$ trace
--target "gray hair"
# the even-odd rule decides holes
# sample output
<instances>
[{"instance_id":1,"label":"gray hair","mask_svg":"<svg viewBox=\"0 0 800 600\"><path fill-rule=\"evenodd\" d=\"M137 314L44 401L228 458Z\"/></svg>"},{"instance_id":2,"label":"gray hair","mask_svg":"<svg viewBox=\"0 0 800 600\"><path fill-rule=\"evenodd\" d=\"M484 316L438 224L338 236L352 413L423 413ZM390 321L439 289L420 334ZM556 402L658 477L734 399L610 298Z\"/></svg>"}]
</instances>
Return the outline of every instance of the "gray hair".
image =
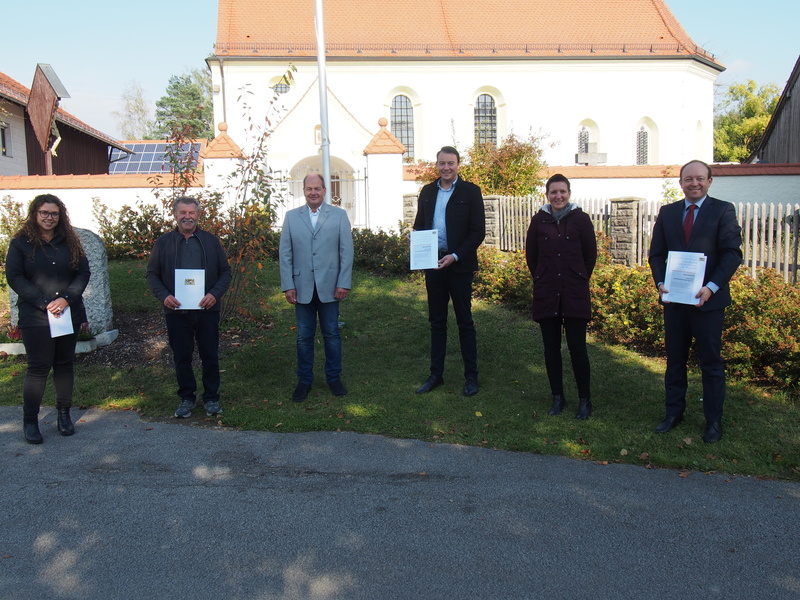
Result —
<instances>
[{"instance_id":1,"label":"gray hair","mask_svg":"<svg viewBox=\"0 0 800 600\"><path fill-rule=\"evenodd\" d=\"M178 206L180 204L194 204L197 210L200 211L201 207L199 202L196 198L188 196L181 196L176 198L173 204L173 213L177 212Z\"/></svg>"}]
</instances>

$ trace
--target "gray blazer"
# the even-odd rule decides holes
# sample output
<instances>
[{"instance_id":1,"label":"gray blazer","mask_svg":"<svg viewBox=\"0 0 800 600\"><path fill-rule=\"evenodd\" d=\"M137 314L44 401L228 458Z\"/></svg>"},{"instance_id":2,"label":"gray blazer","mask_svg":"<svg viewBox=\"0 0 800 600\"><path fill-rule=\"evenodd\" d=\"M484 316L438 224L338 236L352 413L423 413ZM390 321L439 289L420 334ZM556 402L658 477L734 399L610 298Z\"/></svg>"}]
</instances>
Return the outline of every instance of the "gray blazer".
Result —
<instances>
[{"instance_id":1,"label":"gray blazer","mask_svg":"<svg viewBox=\"0 0 800 600\"><path fill-rule=\"evenodd\" d=\"M298 303L307 304L312 301L315 286L321 302L333 302L336 288L351 289L353 254L353 244L350 224L346 213L343 209L323 203L319 209L320 213L315 231L313 230L307 205L288 211L284 221L280 242L281 291L296 289Z\"/></svg>"}]
</instances>

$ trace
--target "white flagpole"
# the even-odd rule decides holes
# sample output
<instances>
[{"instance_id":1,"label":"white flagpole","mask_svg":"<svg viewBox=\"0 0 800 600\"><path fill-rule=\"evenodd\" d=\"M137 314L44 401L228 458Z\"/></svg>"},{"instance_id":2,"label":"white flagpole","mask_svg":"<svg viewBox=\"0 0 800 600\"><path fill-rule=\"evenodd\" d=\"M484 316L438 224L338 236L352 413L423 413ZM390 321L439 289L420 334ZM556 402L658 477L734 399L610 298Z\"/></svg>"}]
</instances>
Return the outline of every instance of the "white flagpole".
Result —
<instances>
[{"instance_id":1,"label":"white flagpole","mask_svg":"<svg viewBox=\"0 0 800 600\"><path fill-rule=\"evenodd\" d=\"M326 73L326 60L323 7L323 0L315 0L315 23L317 46L318 69L319 73L318 81L319 85L320 108L321 144L323 167L323 177L326 189L325 203L331 204L330 157L328 130L327 92Z\"/></svg>"}]
</instances>

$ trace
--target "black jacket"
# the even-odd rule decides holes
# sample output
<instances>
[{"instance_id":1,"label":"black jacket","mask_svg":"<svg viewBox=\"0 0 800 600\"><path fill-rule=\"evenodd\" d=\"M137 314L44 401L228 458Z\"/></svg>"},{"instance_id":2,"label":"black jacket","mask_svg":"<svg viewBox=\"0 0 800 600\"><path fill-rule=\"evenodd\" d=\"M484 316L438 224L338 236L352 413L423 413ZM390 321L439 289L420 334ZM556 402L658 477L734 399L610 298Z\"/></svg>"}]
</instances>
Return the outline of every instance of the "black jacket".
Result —
<instances>
[{"instance_id":1,"label":"black jacket","mask_svg":"<svg viewBox=\"0 0 800 600\"><path fill-rule=\"evenodd\" d=\"M184 237L176 228L160 237L155 244L148 262L146 277L147 282L152 292L162 305L165 313L175 312L163 306L164 299L175 293L175 274L178 245ZM197 227L195 234L199 241L203 250L203 265L205 272L205 293L210 293L217 299L215 305L209 310L216 311L221 311L221 298L229 287L232 277L228 261L219 239L214 235Z\"/></svg>"},{"instance_id":2,"label":"black jacket","mask_svg":"<svg viewBox=\"0 0 800 600\"><path fill-rule=\"evenodd\" d=\"M90 279L89 263L85 256L81 258L77 270L70 266L71 254L64 235L58 232L51 241L40 247L28 240L24 235L12 238L6 259L6 278L9 285L19 296L17 304L19 308L19 328L49 326L46 308L49 303L58 298L63 298L68 302L75 331L87 320L82 295Z\"/></svg>"},{"instance_id":3,"label":"black jacket","mask_svg":"<svg viewBox=\"0 0 800 600\"><path fill-rule=\"evenodd\" d=\"M458 261L450 267L456 272L469 272L478 270L477 249L485 238L485 209L480 187L459 177L455 184L455 188L447 204L445 215L447 234L448 252L458 255ZM418 197L418 209L413 228L417 230L429 230L433 228L433 221L438 192L437 180L423 187Z\"/></svg>"},{"instance_id":4,"label":"black jacket","mask_svg":"<svg viewBox=\"0 0 800 600\"><path fill-rule=\"evenodd\" d=\"M654 228L649 251L649 262L654 281L657 285L665 280L666 274L666 261L670 250L703 253L708 257L703 282L704 286L710 281L718 285L720 289L698 310L705 311L724 308L731 304L729 282L742 262L742 246L741 230L736 217L734 206L730 203L707 196L698 212L688 245L684 242L683 231L683 214L685 210L685 204L683 199L664 206L660 210Z\"/></svg>"}]
</instances>

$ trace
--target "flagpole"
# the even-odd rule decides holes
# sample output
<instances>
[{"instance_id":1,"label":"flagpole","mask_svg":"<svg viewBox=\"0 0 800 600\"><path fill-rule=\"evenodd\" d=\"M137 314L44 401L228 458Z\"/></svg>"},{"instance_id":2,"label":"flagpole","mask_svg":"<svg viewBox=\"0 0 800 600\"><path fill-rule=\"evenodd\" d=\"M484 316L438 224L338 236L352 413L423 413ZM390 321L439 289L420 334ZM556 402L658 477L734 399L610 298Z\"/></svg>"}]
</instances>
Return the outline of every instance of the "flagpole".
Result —
<instances>
[{"instance_id":1,"label":"flagpole","mask_svg":"<svg viewBox=\"0 0 800 600\"><path fill-rule=\"evenodd\" d=\"M326 57L324 27L323 0L315 0L315 23L317 46L319 94L320 100L321 152L322 150L323 175L326 191L324 202L331 205L330 157L330 146L328 134L327 84L326 79Z\"/></svg>"}]
</instances>

